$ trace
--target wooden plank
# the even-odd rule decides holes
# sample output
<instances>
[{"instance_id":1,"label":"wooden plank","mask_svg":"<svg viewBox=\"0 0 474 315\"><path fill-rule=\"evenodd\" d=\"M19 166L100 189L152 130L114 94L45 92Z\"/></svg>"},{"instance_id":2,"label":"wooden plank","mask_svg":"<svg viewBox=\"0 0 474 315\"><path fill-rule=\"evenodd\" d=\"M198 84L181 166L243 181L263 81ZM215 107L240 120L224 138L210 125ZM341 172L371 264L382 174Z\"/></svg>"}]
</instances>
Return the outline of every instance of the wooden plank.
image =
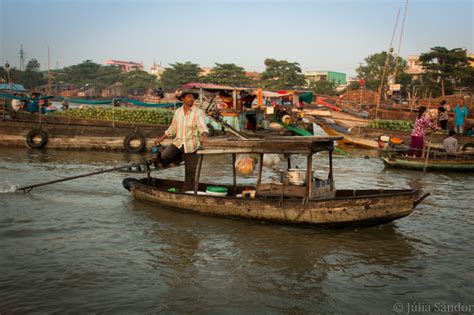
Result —
<instances>
[{"instance_id":1,"label":"wooden plank","mask_svg":"<svg viewBox=\"0 0 474 315\"><path fill-rule=\"evenodd\" d=\"M257 194L259 196L275 196L296 197L302 197L306 196L307 192L307 187L305 186L288 185L272 183L263 183L265 184L260 184L256 186Z\"/></svg>"}]
</instances>

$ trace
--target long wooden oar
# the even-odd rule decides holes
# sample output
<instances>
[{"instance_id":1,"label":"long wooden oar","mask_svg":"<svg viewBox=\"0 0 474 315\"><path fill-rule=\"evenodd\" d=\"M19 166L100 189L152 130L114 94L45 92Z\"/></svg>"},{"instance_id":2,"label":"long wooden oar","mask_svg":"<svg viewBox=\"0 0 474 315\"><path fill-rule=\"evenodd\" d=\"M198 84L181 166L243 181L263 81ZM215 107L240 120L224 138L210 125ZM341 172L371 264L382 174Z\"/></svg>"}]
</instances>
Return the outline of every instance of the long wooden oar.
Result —
<instances>
[{"instance_id":1,"label":"long wooden oar","mask_svg":"<svg viewBox=\"0 0 474 315\"><path fill-rule=\"evenodd\" d=\"M428 145L428 149L427 152L424 166L423 171L424 174L426 172L428 160L430 151L431 145L432 140L433 132L431 132L429 141Z\"/></svg>"},{"instance_id":2,"label":"long wooden oar","mask_svg":"<svg viewBox=\"0 0 474 315\"><path fill-rule=\"evenodd\" d=\"M23 191L24 193L28 193L34 188L38 187L52 184L71 180L90 176L97 175L105 173L117 171L129 167L129 165L125 165L127 166L118 166L108 169L103 169L95 172L74 176L60 179L46 182L27 186L17 188L17 191Z\"/></svg>"}]
</instances>

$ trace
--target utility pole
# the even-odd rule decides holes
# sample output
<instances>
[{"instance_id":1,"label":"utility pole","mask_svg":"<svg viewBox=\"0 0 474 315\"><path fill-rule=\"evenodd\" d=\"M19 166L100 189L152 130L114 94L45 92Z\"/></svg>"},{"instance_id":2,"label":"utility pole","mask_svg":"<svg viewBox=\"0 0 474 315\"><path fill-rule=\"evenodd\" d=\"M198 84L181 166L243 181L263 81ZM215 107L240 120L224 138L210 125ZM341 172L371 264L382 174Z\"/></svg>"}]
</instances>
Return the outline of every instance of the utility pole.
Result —
<instances>
[{"instance_id":1,"label":"utility pole","mask_svg":"<svg viewBox=\"0 0 474 315\"><path fill-rule=\"evenodd\" d=\"M25 54L23 49L23 45L21 43L21 48L19 52L20 59L20 63L19 67L21 71L22 71L26 70L24 69L25 63L24 65L25 58Z\"/></svg>"}]
</instances>

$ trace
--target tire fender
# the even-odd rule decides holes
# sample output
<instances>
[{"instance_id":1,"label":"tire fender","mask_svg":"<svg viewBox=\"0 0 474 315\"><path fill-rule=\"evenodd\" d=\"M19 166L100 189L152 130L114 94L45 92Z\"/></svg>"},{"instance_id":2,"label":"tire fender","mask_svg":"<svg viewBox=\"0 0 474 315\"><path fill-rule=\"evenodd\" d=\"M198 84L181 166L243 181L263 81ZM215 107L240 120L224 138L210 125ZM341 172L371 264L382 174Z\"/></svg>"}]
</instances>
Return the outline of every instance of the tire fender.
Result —
<instances>
[{"instance_id":1,"label":"tire fender","mask_svg":"<svg viewBox=\"0 0 474 315\"><path fill-rule=\"evenodd\" d=\"M145 150L146 148L146 140L145 138L142 134L135 132L128 134L124 139L124 141L123 145L126 151L130 153L139 153Z\"/></svg>"},{"instance_id":2,"label":"tire fender","mask_svg":"<svg viewBox=\"0 0 474 315\"><path fill-rule=\"evenodd\" d=\"M44 147L47 143L48 139L48 137L47 133L39 129L33 129L27 134L26 139L27 145L31 148L40 148Z\"/></svg>"}]
</instances>

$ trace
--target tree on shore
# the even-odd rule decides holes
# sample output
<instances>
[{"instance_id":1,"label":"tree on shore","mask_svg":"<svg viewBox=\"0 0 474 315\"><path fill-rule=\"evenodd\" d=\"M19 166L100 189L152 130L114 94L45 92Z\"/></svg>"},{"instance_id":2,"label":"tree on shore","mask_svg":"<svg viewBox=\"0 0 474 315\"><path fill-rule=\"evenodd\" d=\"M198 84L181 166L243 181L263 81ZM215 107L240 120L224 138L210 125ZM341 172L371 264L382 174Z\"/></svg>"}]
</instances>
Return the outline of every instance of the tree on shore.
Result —
<instances>
[{"instance_id":1,"label":"tree on shore","mask_svg":"<svg viewBox=\"0 0 474 315\"><path fill-rule=\"evenodd\" d=\"M441 96L445 97L446 91L446 86L448 80L455 84L466 84L473 88L474 81L472 78L474 73L473 69L469 65L469 61L474 59L468 57L466 49L456 48L450 50L444 47L432 47L429 52L420 55L420 60L427 74L426 79L430 80L432 83L439 82L441 92Z\"/></svg>"},{"instance_id":2,"label":"tree on shore","mask_svg":"<svg viewBox=\"0 0 474 315\"><path fill-rule=\"evenodd\" d=\"M145 90L151 88L157 88L159 83L156 79L156 76L148 73L148 72L140 70L135 70L122 74L122 80L124 87L128 90Z\"/></svg>"},{"instance_id":3,"label":"tree on shore","mask_svg":"<svg viewBox=\"0 0 474 315\"><path fill-rule=\"evenodd\" d=\"M228 64L222 64L216 63L215 65L208 75L202 77L202 81L207 83L220 84L225 85L242 87L243 86L247 86L251 84L251 80L245 75L245 71L243 67L240 67L232 63Z\"/></svg>"},{"instance_id":4,"label":"tree on shore","mask_svg":"<svg viewBox=\"0 0 474 315\"><path fill-rule=\"evenodd\" d=\"M334 82L330 81L321 80L315 82L310 85L310 88L314 93L319 94L330 95L334 95L336 86Z\"/></svg>"},{"instance_id":5,"label":"tree on shore","mask_svg":"<svg viewBox=\"0 0 474 315\"><path fill-rule=\"evenodd\" d=\"M404 70L406 69L407 63L402 57L394 57L391 53L388 60L387 68L384 75L384 70L387 57L387 51L381 51L383 52L370 55L364 59L366 65L360 65L356 70L359 78L364 79L366 87L372 90L377 90L383 77L383 83L388 84L390 77L394 82L404 84L400 81L405 81L410 79L405 74ZM397 74L397 78L393 78L395 71Z\"/></svg>"},{"instance_id":6,"label":"tree on shore","mask_svg":"<svg viewBox=\"0 0 474 315\"><path fill-rule=\"evenodd\" d=\"M295 62L290 62L283 60L277 60L269 58L264 61L266 68L262 75L262 84L265 89L279 90L294 89L305 85L304 75L302 73L299 63Z\"/></svg>"},{"instance_id":7,"label":"tree on shore","mask_svg":"<svg viewBox=\"0 0 474 315\"><path fill-rule=\"evenodd\" d=\"M170 92L174 92L178 88L183 85L187 83L194 82L199 82L200 78L199 75L202 69L196 64L192 63L188 61L189 62L172 64L167 69L166 67L160 78L160 84L164 91Z\"/></svg>"}]
</instances>

